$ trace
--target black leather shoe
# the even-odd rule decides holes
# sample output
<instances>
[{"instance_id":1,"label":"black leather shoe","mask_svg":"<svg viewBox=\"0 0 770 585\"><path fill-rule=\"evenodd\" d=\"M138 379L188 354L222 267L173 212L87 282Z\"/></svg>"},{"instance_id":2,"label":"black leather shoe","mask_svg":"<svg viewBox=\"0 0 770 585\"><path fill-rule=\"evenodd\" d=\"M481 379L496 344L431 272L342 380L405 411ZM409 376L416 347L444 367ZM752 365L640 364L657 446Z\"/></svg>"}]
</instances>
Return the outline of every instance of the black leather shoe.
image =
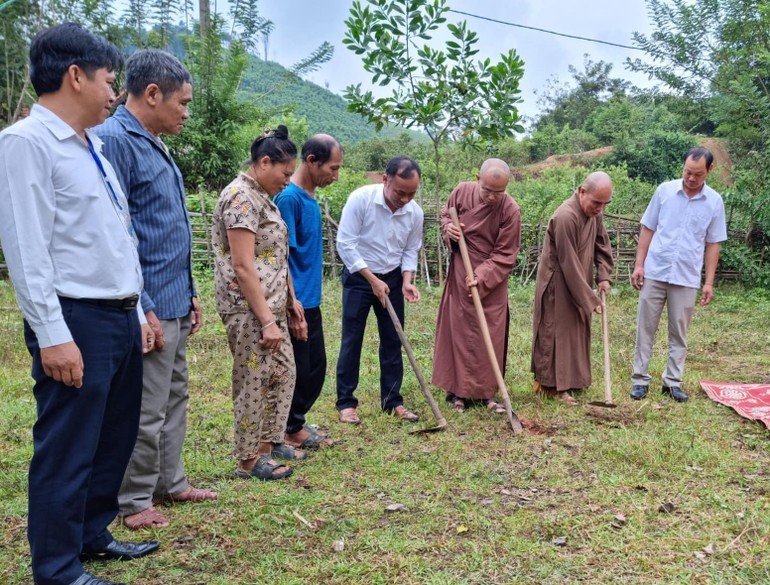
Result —
<instances>
[{"instance_id":1,"label":"black leather shoe","mask_svg":"<svg viewBox=\"0 0 770 585\"><path fill-rule=\"evenodd\" d=\"M118 583L101 579L85 571L81 576L69 585L127 585L123 583Z\"/></svg>"},{"instance_id":2,"label":"black leather shoe","mask_svg":"<svg viewBox=\"0 0 770 585\"><path fill-rule=\"evenodd\" d=\"M153 552L159 548L159 541L150 541L139 543L122 542L114 539L110 544L100 550L84 549L81 555L81 560L129 560L143 557Z\"/></svg>"},{"instance_id":3,"label":"black leather shoe","mask_svg":"<svg viewBox=\"0 0 770 585\"><path fill-rule=\"evenodd\" d=\"M680 402L685 402L688 400L688 396L681 388L677 386L673 386L669 387L664 385L662 388L662 393L670 395L675 401Z\"/></svg>"},{"instance_id":4,"label":"black leather shoe","mask_svg":"<svg viewBox=\"0 0 770 585\"><path fill-rule=\"evenodd\" d=\"M647 395L648 391L648 386L644 385L634 385L630 393L630 397L635 400L641 400Z\"/></svg>"}]
</instances>

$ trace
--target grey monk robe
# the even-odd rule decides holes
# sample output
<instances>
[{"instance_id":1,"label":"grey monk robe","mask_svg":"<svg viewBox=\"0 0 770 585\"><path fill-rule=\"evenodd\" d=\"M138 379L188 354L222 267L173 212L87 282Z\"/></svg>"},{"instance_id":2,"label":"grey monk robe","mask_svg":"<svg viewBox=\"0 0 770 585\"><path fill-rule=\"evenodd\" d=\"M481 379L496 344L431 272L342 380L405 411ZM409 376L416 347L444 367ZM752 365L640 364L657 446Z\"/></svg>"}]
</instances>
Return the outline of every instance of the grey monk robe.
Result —
<instances>
[{"instance_id":1,"label":"grey monk robe","mask_svg":"<svg viewBox=\"0 0 770 585\"><path fill-rule=\"evenodd\" d=\"M539 262L535 294L533 343L531 369L542 386L562 391L574 388L584 388L591 385L590 328L593 311L601 302L593 290L595 269L595 284L609 279L613 264L611 247L601 214L595 217L587 217L581 208L576 193L558 208L549 222Z\"/></svg>"},{"instance_id":2,"label":"grey monk robe","mask_svg":"<svg viewBox=\"0 0 770 585\"><path fill-rule=\"evenodd\" d=\"M517 258L521 239L521 211L519 206L508 194L496 205L482 204L477 181L458 184L441 213L442 230L452 222L447 209L455 206L461 223L465 225L464 233L472 265L478 278L478 289L498 362L504 370L507 350L509 317L508 300L508 279ZM439 309L435 341L432 383L461 398L490 399L494 397L497 385L489 360L472 300L465 282L466 275L458 245L445 236L445 240L452 251L447 279Z\"/></svg>"}]
</instances>

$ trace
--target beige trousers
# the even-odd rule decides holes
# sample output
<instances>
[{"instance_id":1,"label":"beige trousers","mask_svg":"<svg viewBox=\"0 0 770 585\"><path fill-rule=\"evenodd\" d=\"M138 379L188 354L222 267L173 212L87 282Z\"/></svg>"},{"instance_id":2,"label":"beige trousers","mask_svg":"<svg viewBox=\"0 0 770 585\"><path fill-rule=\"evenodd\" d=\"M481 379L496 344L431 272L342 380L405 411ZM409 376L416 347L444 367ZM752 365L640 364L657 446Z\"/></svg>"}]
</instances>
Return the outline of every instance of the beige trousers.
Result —
<instances>
[{"instance_id":1,"label":"beige trousers","mask_svg":"<svg viewBox=\"0 0 770 585\"><path fill-rule=\"evenodd\" d=\"M663 378L663 386L681 386L687 350L687 334L694 311L697 289L667 283L645 278L639 297L637 323L636 343L632 384L648 386L652 379L648 372L652 347L664 305L668 306L668 354L666 368Z\"/></svg>"},{"instance_id":2,"label":"beige trousers","mask_svg":"<svg viewBox=\"0 0 770 585\"><path fill-rule=\"evenodd\" d=\"M230 348L233 355L232 388L234 415L234 457L240 461L256 457L259 443L283 443L296 378L294 357L286 319L276 321L283 334L283 342L277 351L265 350L259 343L262 328L252 312L223 316Z\"/></svg>"}]
</instances>

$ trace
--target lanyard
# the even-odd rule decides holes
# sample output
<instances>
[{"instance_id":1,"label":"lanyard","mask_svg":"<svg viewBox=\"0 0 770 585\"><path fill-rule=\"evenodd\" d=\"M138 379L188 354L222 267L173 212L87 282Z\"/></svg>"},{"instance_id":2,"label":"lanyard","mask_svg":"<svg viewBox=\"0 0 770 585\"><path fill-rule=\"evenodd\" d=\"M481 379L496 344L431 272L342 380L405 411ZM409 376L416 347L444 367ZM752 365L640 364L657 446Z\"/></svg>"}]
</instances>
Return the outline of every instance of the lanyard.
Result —
<instances>
[{"instance_id":1,"label":"lanyard","mask_svg":"<svg viewBox=\"0 0 770 585\"><path fill-rule=\"evenodd\" d=\"M94 160L101 173L103 179L106 185L114 203L120 211L123 211L123 207L120 202L110 181L107 175L103 165L99 157L94 150L93 145L89 138L86 137L90 154Z\"/></svg>"},{"instance_id":2,"label":"lanyard","mask_svg":"<svg viewBox=\"0 0 770 585\"><path fill-rule=\"evenodd\" d=\"M118 215L134 245L138 245L138 240L128 211L123 207L107 175L101 160L94 150L92 143L88 137L86 137L90 154L94 160L101 173L102 178L110 194Z\"/></svg>"}]
</instances>

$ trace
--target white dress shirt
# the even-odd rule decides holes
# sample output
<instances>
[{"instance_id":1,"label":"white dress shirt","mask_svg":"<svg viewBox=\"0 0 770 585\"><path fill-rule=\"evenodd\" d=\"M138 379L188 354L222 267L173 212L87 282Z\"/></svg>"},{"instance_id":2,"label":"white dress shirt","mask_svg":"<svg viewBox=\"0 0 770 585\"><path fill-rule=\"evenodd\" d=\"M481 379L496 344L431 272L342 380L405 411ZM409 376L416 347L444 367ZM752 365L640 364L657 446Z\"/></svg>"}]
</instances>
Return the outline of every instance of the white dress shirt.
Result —
<instances>
[{"instance_id":1,"label":"white dress shirt","mask_svg":"<svg viewBox=\"0 0 770 585\"><path fill-rule=\"evenodd\" d=\"M63 317L58 297L102 299L122 299L139 293L142 288L142 276L137 251L125 221L128 204L109 161L100 156L106 175L105 180L86 144L72 128L52 112L39 105L34 105L29 117L0 132L0 240L22 313L35 333L41 348L72 341L72 337ZM96 152L100 153L101 141L86 130ZM140 320L146 322L141 306L137 306ZM113 186L114 195L108 190L107 181Z\"/></svg>"},{"instance_id":2,"label":"white dress shirt","mask_svg":"<svg viewBox=\"0 0 770 585\"><path fill-rule=\"evenodd\" d=\"M722 242L727 239L724 203L720 195L705 184L700 193L691 198L684 192L682 178L661 184L657 189L640 222L654 233L644 264L645 278L691 288L700 288L705 244Z\"/></svg>"},{"instance_id":3,"label":"white dress shirt","mask_svg":"<svg viewBox=\"0 0 770 585\"><path fill-rule=\"evenodd\" d=\"M393 213L385 202L382 183L362 187L354 191L349 197L342 212L337 235L337 249L343 262L351 274L367 268L374 273L385 274L401 267L401 272L417 270L418 252L422 245L423 221L423 211L416 202L412 201Z\"/></svg>"}]
</instances>

